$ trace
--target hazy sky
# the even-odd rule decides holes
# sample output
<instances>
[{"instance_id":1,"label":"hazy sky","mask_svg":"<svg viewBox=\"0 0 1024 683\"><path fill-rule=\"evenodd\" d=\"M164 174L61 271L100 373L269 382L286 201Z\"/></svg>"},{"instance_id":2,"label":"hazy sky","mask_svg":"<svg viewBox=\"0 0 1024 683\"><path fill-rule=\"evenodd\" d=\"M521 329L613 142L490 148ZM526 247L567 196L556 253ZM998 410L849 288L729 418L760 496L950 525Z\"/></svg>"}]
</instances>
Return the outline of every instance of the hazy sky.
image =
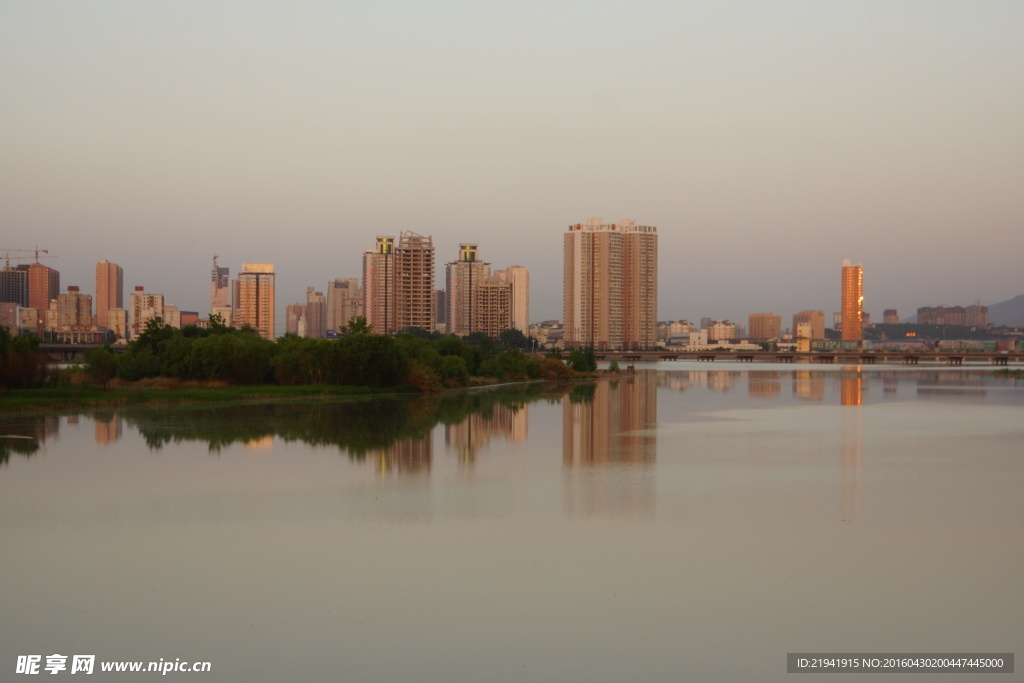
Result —
<instances>
[{"instance_id":1,"label":"hazy sky","mask_svg":"<svg viewBox=\"0 0 1024 683\"><path fill-rule=\"evenodd\" d=\"M727 317L745 324L747 313L769 311L789 318L800 309L838 310L841 261L864 262L866 310L878 320L886 307L908 316L924 305L992 304L1024 292L1024 2L1007 1L579 2L384 1L380 2L126 1L55 2L0 0L0 248L48 248L63 282L93 293L95 262L104 257L124 267L126 292L138 284L187 310L208 311L212 254L235 275L243 261L276 263L279 311L335 277L361 277L361 256L378 235L410 230L434 237L438 286L461 241L474 241L495 269L519 263L532 271L532 320L561 318L562 232L587 217L628 218L659 227L659 318Z\"/></svg>"}]
</instances>

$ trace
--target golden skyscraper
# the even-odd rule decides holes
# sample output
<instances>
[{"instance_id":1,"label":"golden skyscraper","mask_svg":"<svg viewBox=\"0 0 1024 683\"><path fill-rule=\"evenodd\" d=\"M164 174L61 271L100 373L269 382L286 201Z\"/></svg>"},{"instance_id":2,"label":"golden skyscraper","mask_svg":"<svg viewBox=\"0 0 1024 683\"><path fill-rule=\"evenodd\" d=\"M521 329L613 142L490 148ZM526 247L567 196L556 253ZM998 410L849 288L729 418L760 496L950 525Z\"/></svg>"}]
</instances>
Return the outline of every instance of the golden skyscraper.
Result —
<instances>
[{"instance_id":1,"label":"golden skyscraper","mask_svg":"<svg viewBox=\"0 0 1024 683\"><path fill-rule=\"evenodd\" d=\"M863 303L863 269L860 263L853 264L850 260L844 260L842 269L841 290L841 334L843 340L862 340Z\"/></svg>"}]
</instances>

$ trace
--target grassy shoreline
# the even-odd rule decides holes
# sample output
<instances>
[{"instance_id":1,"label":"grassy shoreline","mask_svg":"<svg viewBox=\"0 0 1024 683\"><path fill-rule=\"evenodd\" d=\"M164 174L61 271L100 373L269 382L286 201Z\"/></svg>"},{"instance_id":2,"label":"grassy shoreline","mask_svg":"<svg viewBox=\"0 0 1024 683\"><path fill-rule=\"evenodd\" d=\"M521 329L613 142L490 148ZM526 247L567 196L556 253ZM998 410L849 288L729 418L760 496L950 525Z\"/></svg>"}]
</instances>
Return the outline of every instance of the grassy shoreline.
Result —
<instances>
[{"instance_id":1,"label":"grassy shoreline","mask_svg":"<svg viewBox=\"0 0 1024 683\"><path fill-rule=\"evenodd\" d=\"M153 384L106 387L84 384L74 384L54 387L10 390L0 395L0 410L12 412L39 409L53 409L171 404L207 403L315 398L361 398L392 394L413 394L409 387L390 387L386 389L374 389L359 387L309 385L297 386L261 385L234 386L222 385L202 385L162 386Z\"/></svg>"},{"instance_id":2,"label":"grassy shoreline","mask_svg":"<svg viewBox=\"0 0 1024 683\"><path fill-rule=\"evenodd\" d=\"M200 404L205 403L252 402L335 398L355 400L385 396L415 396L424 394L408 386L374 388L350 386L308 385L231 385L161 380L145 380L137 383L103 386L86 383L64 384L58 386L28 389L13 389L0 394L0 410L7 413L47 410L139 406ZM507 382L478 378L478 384L442 392L484 389L523 382ZM579 373L575 376L561 381L575 381L617 376L622 373ZM534 382L548 380L528 380Z\"/></svg>"}]
</instances>

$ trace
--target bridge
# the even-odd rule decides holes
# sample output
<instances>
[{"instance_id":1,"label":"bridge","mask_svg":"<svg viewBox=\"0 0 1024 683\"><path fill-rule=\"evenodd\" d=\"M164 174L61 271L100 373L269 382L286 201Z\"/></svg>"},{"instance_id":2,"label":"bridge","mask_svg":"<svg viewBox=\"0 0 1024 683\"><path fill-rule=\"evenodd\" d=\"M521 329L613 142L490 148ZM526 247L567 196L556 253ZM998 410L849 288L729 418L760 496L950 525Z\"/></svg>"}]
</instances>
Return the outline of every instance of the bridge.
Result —
<instances>
[{"instance_id":1,"label":"bridge","mask_svg":"<svg viewBox=\"0 0 1024 683\"><path fill-rule=\"evenodd\" d=\"M745 363L761 362L776 363L862 364L893 363L916 365L922 362L955 366L980 363L998 366L1007 366L1012 363L1024 363L1024 351L912 351L821 351L803 352L781 351L709 351L599 351L594 354L598 361L643 362L690 360L703 362L726 361ZM95 343L70 344L50 343L41 343L40 348L46 355L48 364L71 363L84 363L88 352L104 345ZM118 355L124 352L125 345L110 345L113 352ZM569 355L566 351L562 359L568 359Z\"/></svg>"},{"instance_id":2,"label":"bridge","mask_svg":"<svg viewBox=\"0 0 1024 683\"><path fill-rule=\"evenodd\" d=\"M729 361L743 363L778 363L859 364L898 363L912 365L927 363L955 366L978 363L1000 366L1024 362L1024 351L999 352L959 351L818 351L804 352L782 351L709 351L648 351L594 352L598 361L643 362L690 360L702 362ZM562 357L568 359L567 353Z\"/></svg>"},{"instance_id":3,"label":"bridge","mask_svg":"<svg viewBox=\"0 0 1024 683\"><path fill-rule=\"evenodd\" d=\"M39 345L40 350L44 353L48 364L84 363L88 352L96 348L100 348L105 344L91 343L74 344L66 343L48 343L44 342ZM122 345L111 345L112 352L119 355L123 353L126 347Z\"/></svg>"}]
</instances>

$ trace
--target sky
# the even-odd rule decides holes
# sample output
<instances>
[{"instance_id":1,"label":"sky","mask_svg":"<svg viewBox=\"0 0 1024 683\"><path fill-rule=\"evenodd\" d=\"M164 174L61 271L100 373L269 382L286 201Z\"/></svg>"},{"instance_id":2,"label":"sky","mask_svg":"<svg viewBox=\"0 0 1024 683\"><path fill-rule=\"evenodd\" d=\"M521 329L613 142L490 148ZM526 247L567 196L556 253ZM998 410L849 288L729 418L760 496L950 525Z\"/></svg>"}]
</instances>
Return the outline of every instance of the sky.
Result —
<instances>
[{"instance_id":1,"label":"sky","mask_svg":"<svg viewBox=\"0 0 1024 683\"><path fill-rule=\"evenodd\" d=\"M244 261L275 263L279 328L285 307L337 277L361 277L361 257L378 236L409 230L434 238L438 288L460 242L475 242L494 269L521 264L531 271L531 320L561 319L562 232L592 216L657 226L659 234L659 319L726 318L745 323L750 312L779 313L786 327L797 310L838 311L841 261L863 262L865 309L877 321L887 307L909 317L919 306L993 304L1024 293L1024 3L1017 1L640 1L376 2L217 0L51 2L0 0L0 252L41 247L67 284L94 294L94 264L103 257L123 267L126 293L138 284L184 309L208 313L212 256L235 275Z\"/></svg>"}]
</instances>

